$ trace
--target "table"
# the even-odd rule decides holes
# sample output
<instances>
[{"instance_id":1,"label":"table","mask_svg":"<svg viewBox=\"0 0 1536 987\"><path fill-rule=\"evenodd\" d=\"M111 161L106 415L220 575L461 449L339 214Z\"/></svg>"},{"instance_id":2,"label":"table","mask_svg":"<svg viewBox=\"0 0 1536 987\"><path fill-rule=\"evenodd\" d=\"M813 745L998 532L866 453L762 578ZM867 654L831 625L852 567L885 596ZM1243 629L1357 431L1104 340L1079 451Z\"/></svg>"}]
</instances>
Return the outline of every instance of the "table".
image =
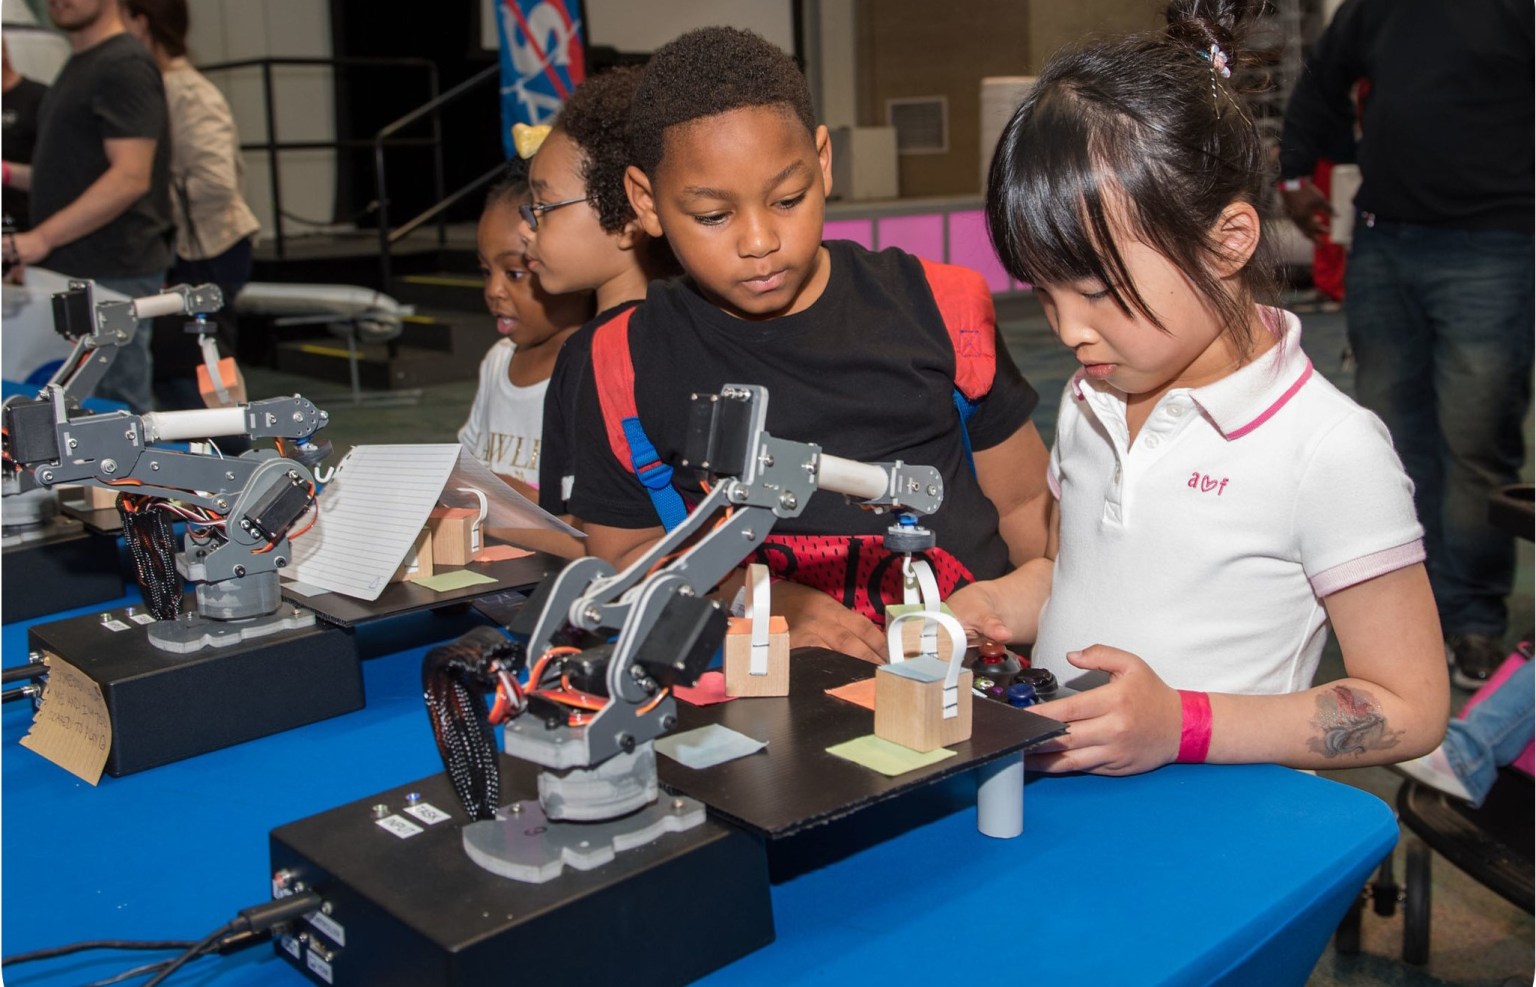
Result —
<instances>
[{"instance_id":1,"label":"table","mask_svg":"<svg viewBox=\"0 0 1536 987\"><path fill-rule=\"evenodd\" d=\"M975 831L974 784L961 776L912 801L927 819L912 826L886 815L858 815L783 843L772 894L778 941L705 978L708 984L954 983L958 978L1050 984L1301 984L1339 920L1399 832L1390 809L1374 795L1275 766L1172 766L1135 778L1031 777L1025 791L1025 835L1011 842L988 839ZM197 939L270 894L267 837L272 828L441 770L420 694L420 648L389 653L388 642L411 636L397 621L432 620L421 613L359 628L361 653L384 653L363 663L367 706L357 712L122 778L106 778L94 789L18 745L31 718L27 703L6 703L0 740L0 941L5 955L89 939ZM174 974L168 983L245 987L307 983L264 945L228 957L200 959ZM9 987L78 985L169 954L91 953L5 969ZM25 623L0 627L4 665L25 661ZM660 943L646 962L665 963L666 943ZM679 930L678 948L706 930Z\"/></svg>"}]
</instances>

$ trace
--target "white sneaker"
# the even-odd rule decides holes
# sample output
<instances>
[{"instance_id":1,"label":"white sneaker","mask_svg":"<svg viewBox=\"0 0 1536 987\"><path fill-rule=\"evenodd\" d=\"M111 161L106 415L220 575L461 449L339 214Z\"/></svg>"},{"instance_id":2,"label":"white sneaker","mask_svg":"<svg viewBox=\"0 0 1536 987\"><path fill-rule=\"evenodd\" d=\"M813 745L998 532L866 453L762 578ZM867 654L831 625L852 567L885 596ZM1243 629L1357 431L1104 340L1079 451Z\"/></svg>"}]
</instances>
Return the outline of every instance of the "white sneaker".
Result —
<instances>
[{"instance_id":1,"label":"white sneaker","mask_svg":"<svg viewBox=\"0 0 1536 987\"><path fill-rule=\"evenodd\" d=\"M1396 764L1394 768L1419 783L1437 790L1452 797L1469 802L1475 799L1456 774L1443 750L1437 747L1434 751L1419 758Z\"/></svg>"}]
</instances>

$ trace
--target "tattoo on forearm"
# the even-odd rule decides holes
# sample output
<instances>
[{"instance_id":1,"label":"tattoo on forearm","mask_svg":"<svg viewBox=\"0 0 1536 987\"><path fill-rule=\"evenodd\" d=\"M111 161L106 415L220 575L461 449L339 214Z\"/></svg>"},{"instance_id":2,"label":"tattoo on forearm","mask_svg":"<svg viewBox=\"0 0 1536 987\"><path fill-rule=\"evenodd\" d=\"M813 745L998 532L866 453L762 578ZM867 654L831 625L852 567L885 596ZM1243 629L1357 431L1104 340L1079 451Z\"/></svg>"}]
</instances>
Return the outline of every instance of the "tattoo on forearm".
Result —
<instances>
[{"instance_id":1,"label":"tattoo on forearm","mask_svg":"<svg viewBox=\"0 0 1536 987\"><path fill-rule=\"evenodd\" d=\"M1319 694L1317 698L1317 714L1313 725L1319 730L1319 735L1308 740L1309 749L1330 758L1348 755L1361 755L1369 751L1390 749L1396 746L1404 731L1391 731L1378 702L1367 692L1340 685Z\"/></svg>"}]
</instances>

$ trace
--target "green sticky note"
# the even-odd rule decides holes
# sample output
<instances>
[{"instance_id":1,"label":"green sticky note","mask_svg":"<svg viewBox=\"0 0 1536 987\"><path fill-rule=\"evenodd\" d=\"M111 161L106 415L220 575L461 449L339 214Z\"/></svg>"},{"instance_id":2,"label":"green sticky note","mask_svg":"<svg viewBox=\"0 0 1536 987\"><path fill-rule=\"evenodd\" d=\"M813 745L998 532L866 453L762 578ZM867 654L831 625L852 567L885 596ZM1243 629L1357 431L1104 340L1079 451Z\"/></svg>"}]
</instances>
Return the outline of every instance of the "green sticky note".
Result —
<instances>
[{"instance_id":1,"label":"green sticky note","mask_svg":"<svg viewBox=\"0 0 1536 987\"><path fill-rule=\"evenodd\" d=\"M445 592L482 584L495 584L497 579L469 569L458 569L445 571L426 578L412 580L415 584L437 592Z\"/></svg>"},{"instance_id":2,"label":"green sticky note","mask_svg":"<svg viewBox=\"0 0 1536 987\"><path fill-rule=\"evenodd\" d=\"M939 762L956 755L955 751L943 748L924 753L913 750L870 734L827 748L829 753L869 768L890 777L894 777Z\"/></svg>"}]
</instances>

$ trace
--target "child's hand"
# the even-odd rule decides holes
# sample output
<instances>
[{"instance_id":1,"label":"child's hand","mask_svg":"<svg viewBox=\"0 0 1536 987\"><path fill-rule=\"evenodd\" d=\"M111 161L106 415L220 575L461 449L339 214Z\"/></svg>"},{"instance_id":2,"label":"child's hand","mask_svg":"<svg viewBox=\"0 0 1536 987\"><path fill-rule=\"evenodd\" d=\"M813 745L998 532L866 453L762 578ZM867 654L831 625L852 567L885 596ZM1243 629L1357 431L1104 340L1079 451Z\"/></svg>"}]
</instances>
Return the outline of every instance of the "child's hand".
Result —
<instances>
[{"instance_id":1,"label":"child's hand","mask_svg":"<svg viewBox=\"0 0 1536 987\"><path fill-rule=\"evenodd\" d=\"M886 638L884 632L862 615L848 609L824 592L786 580L774 583L772 589L772 612L785 617L789 627L791 648L806 647L822 647L874 663L884 663L886 659Z\"/></svg>"},{"instance_id":2,"label":"child's hand","mask_svg":"<svg viewBox=\"0 0 1536 987\"><path fill-rule=\"evenodd\" d=\"M996 585L992 580L970 584L959 589L945 601L952 612L966 630L968 639L974 641L978 638L1005 643L1016 639L1001 614L1002 607L996 593Z\"/></svg>"},{"instance_id":3,"label":"child's hand","mask_svg":"<svg viewBox=\"0 0 1536 987\"><path fill-rule=\"evenodd\" d=\"M1070 724L1069 734L1044 743L1029 753L1028 768L1053 773L1080 771L1111 775L1140 773L1173 761L1178 753L1183 709L1177 692L1165 684L1140 657L1122 650L1097 644L1082 651L1067 653L1069 663L1086 670L1101 670L1110 673L1110 683L1088 691L1031 707L1029 711Z\"/></svg>"}]
</instances>

